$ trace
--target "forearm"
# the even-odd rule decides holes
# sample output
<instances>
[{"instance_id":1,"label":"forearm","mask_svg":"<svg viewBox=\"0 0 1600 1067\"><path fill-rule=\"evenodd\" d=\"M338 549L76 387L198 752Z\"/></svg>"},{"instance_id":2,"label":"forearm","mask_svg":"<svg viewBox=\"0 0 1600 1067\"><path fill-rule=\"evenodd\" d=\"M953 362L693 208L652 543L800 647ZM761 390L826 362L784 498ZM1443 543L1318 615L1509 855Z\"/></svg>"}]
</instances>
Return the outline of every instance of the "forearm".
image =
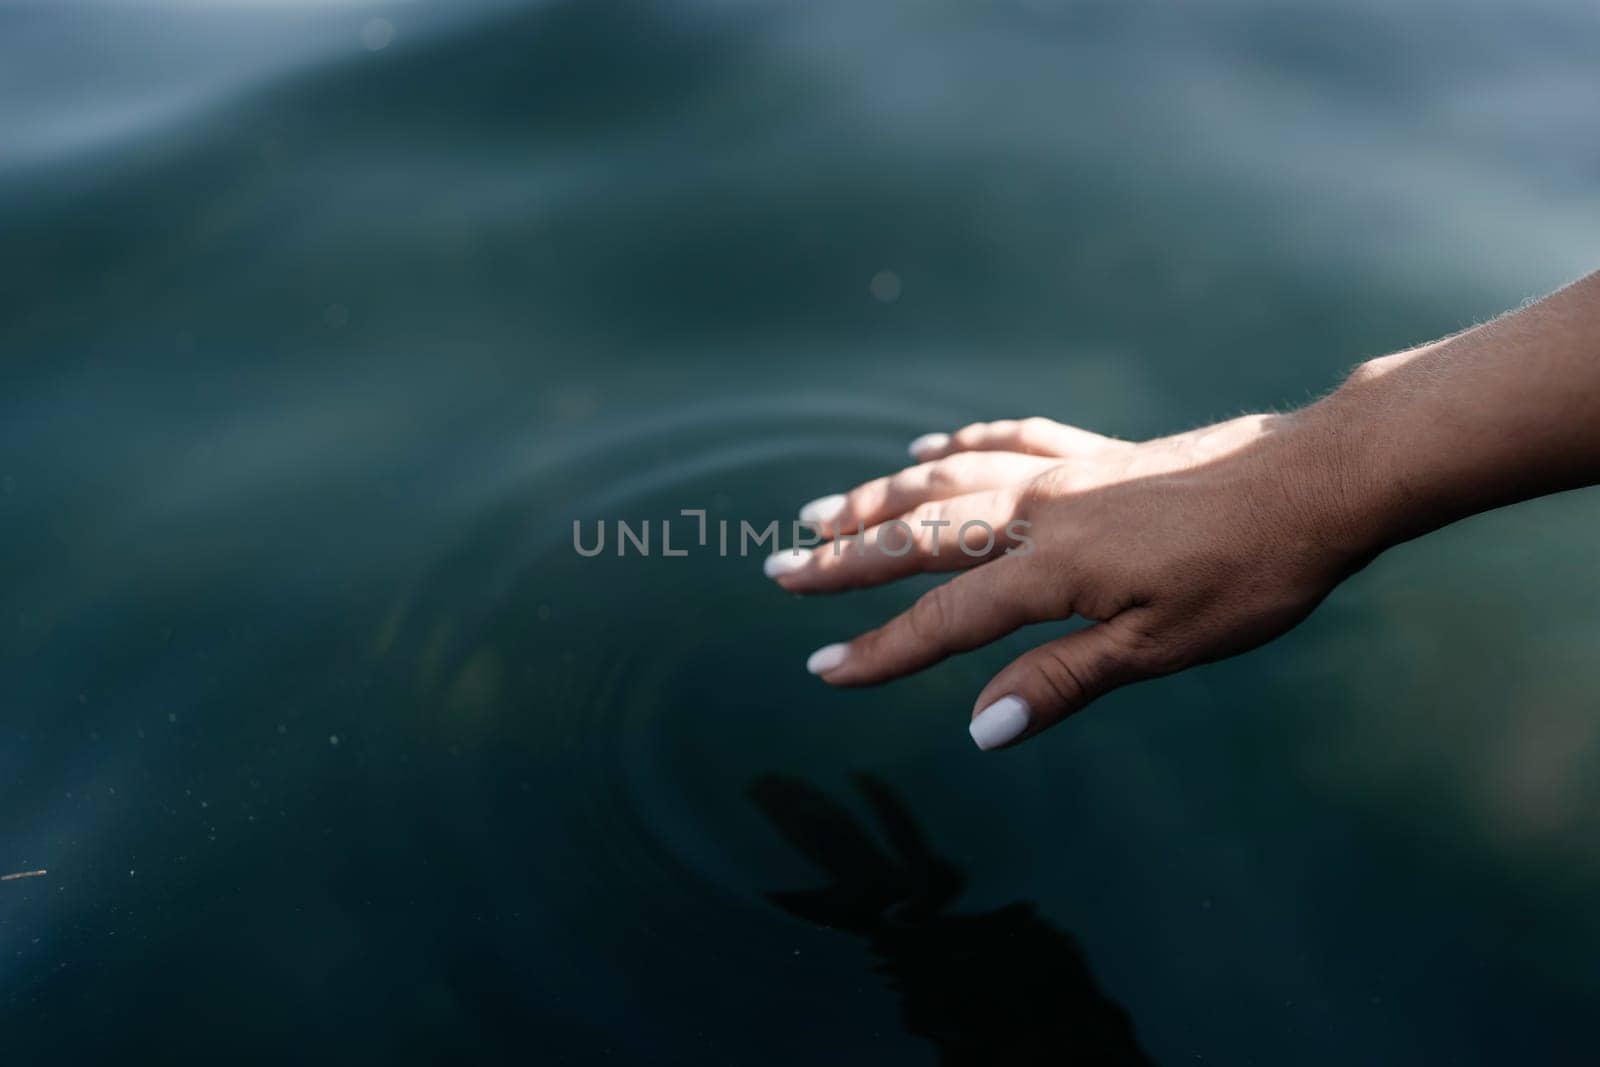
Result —
<instances>
[{"instance_id":1,"label":"forearm","mask_svg":"<svg viewBox=\"0 0 1600 1067\"><path fill-rule=\"evenodd\" d=\"M1532 497L1600 482L1600 274L1593 274L1539 302L1454 337L1362 365L1339 390L1293 417L1323 471L1319 494L1334 508L1329 520L1360 558L1472 514Z\"/></svg>"}]
</instances>

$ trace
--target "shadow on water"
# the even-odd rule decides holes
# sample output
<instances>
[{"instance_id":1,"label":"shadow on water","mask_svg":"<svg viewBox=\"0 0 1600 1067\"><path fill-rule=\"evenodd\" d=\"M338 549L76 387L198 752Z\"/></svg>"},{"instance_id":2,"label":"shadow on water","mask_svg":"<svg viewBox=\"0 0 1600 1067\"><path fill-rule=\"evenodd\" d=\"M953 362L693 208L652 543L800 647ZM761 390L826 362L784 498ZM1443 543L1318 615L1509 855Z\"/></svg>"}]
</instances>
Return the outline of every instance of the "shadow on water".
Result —
<instances>
[{"instance_id":1,"label":"shadow on water","mask_svg":"<svg viewBox=\"0 0 1600 1067\"><path fill-rule=\"evenodd\" d=\"M901 996L904 1029L937 1045L942 1065L1075 1063L1146 1064L1152 1062L1138 1045L1129 1015L1099 989L1074 938L1049 924L1030 901L1016 901L994 911L955 915L948 912L967 884L962 870L933 851L905 804L885 783L865 773L854 781L880 824L887 851L849 811L800 778L766 774L750 785L751 798L786 840L832 880L821 889L767 892L769 901L797 918L866 938L880 962L876 969Z\"/></svg>"}]
</instances>

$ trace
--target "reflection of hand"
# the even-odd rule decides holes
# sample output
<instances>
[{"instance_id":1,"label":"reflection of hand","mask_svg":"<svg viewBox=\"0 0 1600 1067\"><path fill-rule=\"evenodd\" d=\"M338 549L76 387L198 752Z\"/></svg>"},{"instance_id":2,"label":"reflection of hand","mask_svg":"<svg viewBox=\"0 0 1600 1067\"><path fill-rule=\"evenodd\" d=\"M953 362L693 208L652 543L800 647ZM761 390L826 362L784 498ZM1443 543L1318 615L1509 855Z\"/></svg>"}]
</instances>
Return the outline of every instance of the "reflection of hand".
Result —
<instances>
[{"instance_id":1,"label":"reflection of hand","mask_svg":"<svg viewBox=\"0 0 1600 1067\"><path fill-rule=\"evenodd\" d=\"M958 868L932 851L906 807L886 784L863 774L855 782L880 825L887 850L849 811L803 781L770 774L752 785L751 797L788 841L830 877L821 889L766 894L773 903L798 918L866 938L879 962L876 970L901 994L905 1029L936 1044L944 1067L997 1064L1147 1064L1126 1011L1100 991L1076 942L1045 920L1031 902L1021 901L978 915L948 912L966 879Z\"/></svg>"},{"instance_id":2,"label":"reflection of hand","mask_svg":"<svg viewBox=\"0 0 1600 1067\"><path fill-rule=\"evenodd\" d=\"M1449 339L1367 363L1335 394L1292 415L1247 417L1135 445L1041 419L975 425L914 441L915 467L806 506L800 515L832 541L807 552L783 551L767 561L767 573L793 593L838 591L928 571L965 571L877 631L814 652L807 667L834 685L883 682L995 640L1025 624L1080 616L1096 624L1033 649L1002 671L979 696L970 732L981 748L1000 747L1033 735L1115 687L1250 649L1296 625L1337 583L1385 548L1470 514L1540 494L1600 482L1600 273L1531 306Z\"/></svg>"},{"instance_id":3,"label":"reflection of hand","mask_svg":"<svg viewBox=\"0 0 1600 1067\"><path fill-rule=\"evenodd\" d=\"M972 734L982 748L1007 744L1045 728L1116 686L1238 652L1269 639L1299 621L1357 561L1332 535L1332 506L1305 428L1293 417L1259 415L1141 444L1122 442L1040 419L970 426L943 440L917 442L927 461L809 508L807 515L827 538L866 525L864 540L821 545L807 555L778 554L777 581L792 592L825 592L874 584L922 571L962 569L968 572L933 590L888 625L813 655L812 669L837 685L875 684L925 667L950 654L980 646L1029 623L1080 616L1100 623L1042 645L1000 672L980 697ZM910 550L898 555L908 529L915 534Z\"/></svg>"},{"instance_id":4,"label":"reflection of hand","mask_svg":"<svg viewBox=\"0 0 1600 1067\"><path fill-rule=\"evenodd\" d=\"M802 780L769 774L751 785L750 797L791 844L833 879L828 886L817 890L768 893L769 899L787 912L822 925L861 932L877 931L890 922L908 922L940 912L962 892L966 880L961 871L930 848L910 813L887 785L868 775L858 775L854 783L880 823L888 850L881 847L870 832L845 808Z\"/></svg>"}]
</instances>

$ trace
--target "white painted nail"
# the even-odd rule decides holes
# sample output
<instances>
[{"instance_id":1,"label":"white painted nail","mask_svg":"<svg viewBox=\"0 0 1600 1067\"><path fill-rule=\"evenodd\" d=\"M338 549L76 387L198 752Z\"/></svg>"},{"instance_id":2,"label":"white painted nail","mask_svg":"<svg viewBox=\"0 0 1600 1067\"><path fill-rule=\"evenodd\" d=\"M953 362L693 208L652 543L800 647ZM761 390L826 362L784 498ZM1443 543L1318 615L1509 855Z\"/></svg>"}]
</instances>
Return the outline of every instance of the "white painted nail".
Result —
<instances>
[{"instance_id":1,"label":"white painted nail","mask_svg":"<svg viewBox=\"0 0 1600 1067\"><path fill-rule=\"evenodd\" d=\"M1018 738L1029 726L1030 710L1026 701L1015 695L1007 695L992 703L973 718L968 730L977 746L983 750L991 750Z\"/></svg>"},{"instance_id":2,"label":"white painted nail","mask_svg":"<svg viewBox=\"0 0 1600 1067\"><path fill-rule=\"evenodd\" d=\"M840 514L846 502L846 497L842 494L832 494L809 502L800 509L798 518L804 523L813 524L830 522Z\"/></svg>"},{"instance_id":3,"label":"white painted nail","mask_svg":"<svg viewBox=\"0 0 1600 1067\"><path fill-rule=\"evenodd\" d=\"M908 448L909 454L914 458L921 459L925 455L945 448L950 443L950 435L942 432L922 434L912 441Z\"/></svg>"},{"instance_id":4,"label":"white painted nail","mask_svg":"<svg viewBox=\"0 0 1600 1067\"><path fill-rule=\"evenodd\" d=\"M834 643L822 647L813 652L807 659L806 668L812 675L821 675L837 668L846 660L849 646L845 643Z\"/></svg>"},{"instance_id":5,"label":"white painted nail","mask_svg":"<svg viewBox=\"0 0 1600 1067\"><path fill-rule=\"evenodd\" d=\"M763 573L769 578L775 578L795 572L804 566L808 562L812 550L808 548L796 548L781 551L770 556L763 562Z\"/></svg>"}]
</instances>

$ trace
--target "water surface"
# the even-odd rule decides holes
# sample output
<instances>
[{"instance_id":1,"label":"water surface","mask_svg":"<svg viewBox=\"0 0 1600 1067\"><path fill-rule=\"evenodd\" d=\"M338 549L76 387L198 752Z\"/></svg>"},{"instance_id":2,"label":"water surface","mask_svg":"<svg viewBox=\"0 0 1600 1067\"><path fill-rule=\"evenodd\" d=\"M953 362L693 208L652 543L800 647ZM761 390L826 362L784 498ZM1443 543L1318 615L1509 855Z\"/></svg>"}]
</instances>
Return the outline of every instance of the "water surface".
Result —
<instances>
[{"instance_id":1,"label":"water surface","mask_svg":"<svg viewBox=\"0 0 1600 1067\"><path fill-rule=\"evenodd\" d=\"M1126 690L1021 751L982 757L964 732L973 695L1034 633L872 692L832 692L803 673L804 655L899 611L919 586L799 601L763 581L756 558L575 556L571 520L656 519L689 507L759 524L900 463L910 437L975 419L1037 412L1125 436L1147 436L1317 395L1357 360L1478 321L1595 266L1599 28L1592 5L976 3L588 3L532 5L9 4L0 13L0 681L0 871L49 870L0 885L4 1051L16 1059L214 1062L224 1048L264 1061L864 1064L1098 1059L1267 1064L1581 1062L1590 1046L1600 864L1598 497L1578 493L1469 522L1379 561L1286 640L1246 657Z\"/></svg>"}]
</instances>

